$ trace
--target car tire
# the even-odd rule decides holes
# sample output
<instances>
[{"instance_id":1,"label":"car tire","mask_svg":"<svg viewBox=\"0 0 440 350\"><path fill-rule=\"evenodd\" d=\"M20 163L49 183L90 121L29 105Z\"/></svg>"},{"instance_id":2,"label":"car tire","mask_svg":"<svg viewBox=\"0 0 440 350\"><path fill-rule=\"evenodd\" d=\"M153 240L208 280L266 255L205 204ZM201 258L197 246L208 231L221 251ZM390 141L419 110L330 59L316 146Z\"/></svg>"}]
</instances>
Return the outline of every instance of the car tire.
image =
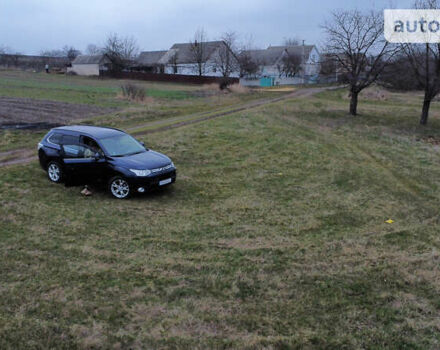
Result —
<instances>
[{"instance_id":1,"label":"car tire","mask_svg":"<svg viewBox=\"0 0 440 350\"><path fill-rule=\"evenodd\" d=\"M64 175L61 165L58 162L52 161L47 164L47 174L50 181L56 183L60 183L63 181Z\"/></svg>"},{"instance_id":2,"label":"car tire","mask_svg":"<svg viewBox=\"0 0 440 350\"><path fill-rule=\"evenodd\" d=\"M130 197L131 193L131 189L129 184L127 180L123 177L119 176L114 176L116 177L111 178L108 184L108 189L110 193L114 198L119 199L126 199Z\"/></svg>"}]
</instances>

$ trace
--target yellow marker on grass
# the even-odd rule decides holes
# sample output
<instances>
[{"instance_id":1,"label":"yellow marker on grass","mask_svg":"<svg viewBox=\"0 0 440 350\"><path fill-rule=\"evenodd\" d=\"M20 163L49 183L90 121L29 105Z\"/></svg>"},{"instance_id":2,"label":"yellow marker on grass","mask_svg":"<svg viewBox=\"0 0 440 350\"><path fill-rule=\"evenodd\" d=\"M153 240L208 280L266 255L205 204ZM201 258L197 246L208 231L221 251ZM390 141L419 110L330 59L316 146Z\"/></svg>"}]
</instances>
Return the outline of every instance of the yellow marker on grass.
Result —
<instances>
[{"instance_id":1,"label":"yellow marker on grass","mask_svg":"<svg viewBox=\"0 0 440 350\"><path fill-rule=\"evenodd\" d=\"M395 222L391 219L388 219L390 220L384 221L389 224L391 224Z\"/></svg>"}]
</instances>

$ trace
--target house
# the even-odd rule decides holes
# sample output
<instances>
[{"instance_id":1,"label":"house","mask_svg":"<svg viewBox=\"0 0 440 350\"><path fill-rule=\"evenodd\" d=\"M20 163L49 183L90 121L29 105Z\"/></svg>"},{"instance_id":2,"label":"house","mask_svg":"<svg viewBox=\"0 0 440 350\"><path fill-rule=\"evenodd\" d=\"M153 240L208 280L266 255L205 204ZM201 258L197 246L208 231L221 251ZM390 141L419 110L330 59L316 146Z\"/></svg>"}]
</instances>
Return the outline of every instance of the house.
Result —
<instances>
[{"instance_id":1,"label":"house","mask_svg":"<svg viewBox=\"0 0 440 350\"><path fill-rule=\"evenodd\" d=\"M218 77L224 76L239 77L238 66L238 61L234 54L224 41L210 41L212 42L190 43L178 43L173 45L159 60L159 64L164 66L164 73L171 74L199 75L199 68L202 72L202 75Z\"/></svg>"},{"instance_id":2,"label":"house","mask_svg":"<svg viewBox=\"0 0 440 350\"><path fill-rule=\"evenodd\" d=\"M318 78L320 69L320 55L315 45L297 45L295 46L270 46L264 50L249 50L244 53L253 63L254 68L252 72L242 72L243 77L239 80L242 85L253 86L251 85L259 86L264 81L265 85L269 79L271 85L279 85L304 84L316 82Z\"/></svg>"},{"instance_id":3,"label":"house","mask_svg":"<svg viewBox=\"0 0 440 350\"><path fill-rule=\"evenodd\" d=\"M72 61L72 66L68 68L67 73L72 72L78 75L87 76L99 76L101 71L106 71L110 69L111 65L111 61L109 57L103 53L99 55L81 55L75 58L73 62Z\"/></svg>"},{"instance_id":4,"label":"house","mask_svg":"<svg viewBox=\"0 0 440 350\"><path fill-rule=\"evenodd\" d=\"M141 52L135 63L135 64L132 68L132 70L147 72L152 73L164 73L164 64L159 63L161 59L168 51L164 50L162 51L147 51Z\"/></svg>"}]
</instances>

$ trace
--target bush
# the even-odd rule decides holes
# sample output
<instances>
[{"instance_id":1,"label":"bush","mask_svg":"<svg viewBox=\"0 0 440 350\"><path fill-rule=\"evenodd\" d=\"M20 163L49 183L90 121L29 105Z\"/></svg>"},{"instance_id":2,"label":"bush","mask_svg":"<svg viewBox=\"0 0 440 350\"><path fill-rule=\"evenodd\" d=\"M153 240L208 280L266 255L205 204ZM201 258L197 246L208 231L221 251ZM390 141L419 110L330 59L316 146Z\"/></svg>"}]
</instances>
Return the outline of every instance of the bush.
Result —
<instances>
[{"instance_id":1,"label":"bush","mask_svg":"<svg viewBox=\"0 0 440 350\"><path fill-rule=\"evenodd\" d=\"M126 84L121 86L123 96L131 100L140 101L144 101L146 94L145 89L139 86L132 84Z\"/></svg>"},{"instance_id":2,"label":"bush","mask_svg":"<svg viewBox=\"0 0 440 350\"><path fill-rule=\"evenodd\" d=\"M220 90L224 90L224 89L228 88L229 85L233 84L233 80L232 79L224 78L223 78L219 84L219 86Z\"/></svg>"}]
</instances>

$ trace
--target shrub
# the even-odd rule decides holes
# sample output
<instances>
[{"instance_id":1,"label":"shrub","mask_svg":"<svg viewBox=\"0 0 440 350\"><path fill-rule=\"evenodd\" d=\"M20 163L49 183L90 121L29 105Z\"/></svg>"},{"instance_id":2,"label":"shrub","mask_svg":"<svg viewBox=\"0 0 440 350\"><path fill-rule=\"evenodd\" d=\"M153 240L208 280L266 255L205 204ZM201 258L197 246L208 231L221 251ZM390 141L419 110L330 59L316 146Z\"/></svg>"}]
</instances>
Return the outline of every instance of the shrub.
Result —
<instances>
[{"instance_id":1,"label":"shrub","mask_svg":"<svg viewBox=\"0 0 440 350\"><path fill-rule=\"evenodd\" d=\"M233 81L232 80L227 78L223 78L219 84L220 91L221 90L225 90L223 89L229 88L227 87L233 83Z\"/></svg>"},{"instance_id":2,"label":"shrub","mask_svg":"<svg viewBox=\"0 0 440 350\"><path fill-rule=\"evenodd\" d=\"M140 101L144 101L146 94L145 89L139 86L132 84L126 84L121 86L122 92L123 97L131 100Z\"/></svg>"}]
</instances>

